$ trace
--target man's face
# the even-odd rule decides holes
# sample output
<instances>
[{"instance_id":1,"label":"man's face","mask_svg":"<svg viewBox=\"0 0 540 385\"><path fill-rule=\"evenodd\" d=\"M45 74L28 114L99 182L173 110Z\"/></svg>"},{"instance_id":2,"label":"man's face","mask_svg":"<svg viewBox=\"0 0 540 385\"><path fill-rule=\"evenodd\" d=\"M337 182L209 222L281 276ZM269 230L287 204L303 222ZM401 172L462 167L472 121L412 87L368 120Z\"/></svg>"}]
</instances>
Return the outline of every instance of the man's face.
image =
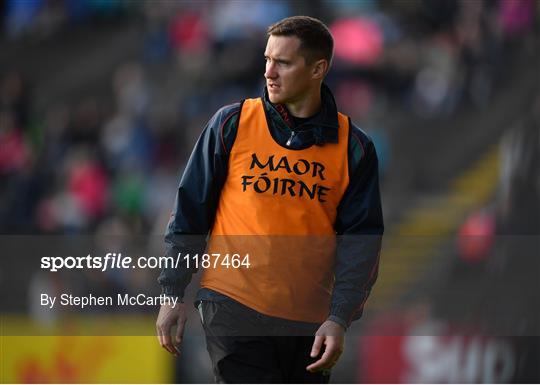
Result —
<instances>
[{"instance_id":1,"label":"man's face","mask_svg":"<svg viewBox=\"0 0 540 385\"><path fill-rule=\"evenodd\" d=\"M312 76L312 65L306 65L304 57L300 54L299 49L301 42L296 36L273 36L271 35L268 40L265 52L266 68L264 75L268 91L269 98L272 103L279 104L284 104L293 103L303 99L314 84L315 81Z\"/></svg>"}]
</instances>

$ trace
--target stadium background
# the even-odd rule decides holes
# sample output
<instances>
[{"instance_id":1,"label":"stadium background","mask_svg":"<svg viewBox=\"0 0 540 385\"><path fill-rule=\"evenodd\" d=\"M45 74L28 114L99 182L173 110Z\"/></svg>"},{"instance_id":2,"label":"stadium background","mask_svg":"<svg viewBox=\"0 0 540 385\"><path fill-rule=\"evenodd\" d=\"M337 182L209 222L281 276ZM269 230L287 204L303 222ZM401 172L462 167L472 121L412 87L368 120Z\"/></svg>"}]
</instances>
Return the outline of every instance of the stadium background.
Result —
<instances>
[{"instance_id":1,"label":"stadium background","mask_svg":"<svg viewBox=\"0 0 540 385\"><path fill-rule=\"evenodd\" d=\"M532 0L480 0L252 1L2 0L0 4L0 231L4 261L11 236L117 236L126 239L144 234L160 240L170 213L178 180L194 142L208 119L219 106L260 94L263 84L265 29L271 23L289 15L308 14L329 23L336 39L335 63L328 80L341 109L374 139L379 155L386 230L379 277L363 319L348 332L346 350L333 375L333 382L539 382L539 286L540 138L539 3ZM55 320L43 320L30 296L50 284L60 291L72 288L74 278L66 274L50 282L37 273L38 267L19 257L13 264L21 274L0 274L1 298L0 382L212 382L202 333L187 331L182 359L175 361L160 349L154 336L142 333L98 336L76 331L87 318L98 324L103 314L88 314L73 322L71 332L55 330ZM155 290L157 271L149 271L133 279L107 275L82 277L87 289L110 287ZM114 323L137 329L137 323L154 323L155 312L119 315ZM9 292L21 292L26 301L15 301ZM192 317L189 328L196 329L197 319ZM35 329L48 328L41 336Z\"/></svg>"}]
</instances>

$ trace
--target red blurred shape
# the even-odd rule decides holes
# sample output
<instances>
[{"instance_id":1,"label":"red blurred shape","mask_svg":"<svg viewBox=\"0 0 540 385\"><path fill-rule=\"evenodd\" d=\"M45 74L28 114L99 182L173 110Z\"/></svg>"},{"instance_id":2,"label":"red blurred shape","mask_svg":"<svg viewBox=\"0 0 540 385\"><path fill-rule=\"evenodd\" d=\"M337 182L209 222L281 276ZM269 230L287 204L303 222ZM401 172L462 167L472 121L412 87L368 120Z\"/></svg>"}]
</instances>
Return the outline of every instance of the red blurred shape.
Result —
<instances>
[{"instance_id":1,"label":"red blurred shape","mask_svg":"<svg viewBox=\"0 0 540 385\"><path fill-rule=\"evenodd\" d=\"M82 164L72 170L69 181L69 190L77 200L83 209L86 215L91 218L95 218L102 214L105 208L107 195L107 188L108 184L107 177L102 169L94 162L90 161Z\"/></svg>"},{"instance_id":2,"label":"red blurred shape","mask_svg":"<svg viewBox=\"0 0 540 385\"><path fill-rule=\"evenodd\" d=\"M367 18L361 17L359 18L338 20L331 25L330 29L333 35L335 44L334 50L335 56L347 62L368 66L375 64L381 55L383 50L383 35L378 24Z\"/></svg>"},{"instance_id":3,"label":"red blurred shape","mask_svg":"<svg viewBox=\"0 0 540 385\"><path fill-rule=\"evenodd\" d=\"M23 137L19 131L14 129L3 133L0 131L0 173L17 172L23 167L28 157L29 152Z\"/></svg>"},{"instance_id":4,"label":"red blurred shape","mask_svg":"<svg viewBox=\"0 0 540 385\"><path fill-rule=\"evenodd\" d=\"M466 262L471 263L476 263L485 260L488 256L493 244L495 235L495 220L493 211L483 210L474 213L470 215L460 229L458 235L458 243L459 257Z\"/></svg>"},{"instance_id":5,"label":"red blurred shape","mask_svg":"<svg viewBox=\"0 0 540 385\"><path fill-rule=\"evenodd\" d=\"M177 50L194 53L204 51L208 48L209 40L209 33L208 28L202 17L198 14L193 12L178 14L173 20L169 29L169 36L173 47Z\"/></svg>"},{"instance_id":6,"label":"red blurred shape","mask_svg":"<svg viewBox=\"0 0 540 385\"><path fill-rule=\"evenodd\" d=\"M50 383L52 382L50 377L35 357L28 357L18 368L17 373L17 377L20 383Z\"/></svg>"}]
</instances>

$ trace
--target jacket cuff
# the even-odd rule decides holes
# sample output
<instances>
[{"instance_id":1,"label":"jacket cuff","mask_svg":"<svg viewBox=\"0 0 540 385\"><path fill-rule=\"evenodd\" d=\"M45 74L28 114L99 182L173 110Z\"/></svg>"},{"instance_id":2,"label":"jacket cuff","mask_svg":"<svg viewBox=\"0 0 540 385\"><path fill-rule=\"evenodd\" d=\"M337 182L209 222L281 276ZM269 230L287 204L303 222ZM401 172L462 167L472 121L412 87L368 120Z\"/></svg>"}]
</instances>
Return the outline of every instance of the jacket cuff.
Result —
<instances>
[{"instance_id":1,"label":"jacket cuff","mask_svg":"<svg viewBox=\"0 0 540 385\"><path fill-rule=\"evenodd\" d=\"M162 286L162 294L163 294L167 296L175 296L180 298L181 299L183 298L184 294L184 290L174 286Z\"/></svg>"},{"instance_id":2,"label":"jacket cuff","mask_svg":"<svg viewBox=\"0 0 540 385\"><path fill-rule=\"evenodd\" d=\"M353 312L350 308L350 306L342 305L335 305L331 307L330 315L328 319L335 320L330 318L330 317L334 317L337 319L341 320L346 327L347 328L349 327L352 321L353 317ZM335 321L339 323L337 320Z\"/></svg>"},{"instance_id":3,"label":"jacket cuff","mask_svg":"<svg viewBox=\"0 0 540 385\"><path fill-rule=\"evenodd\" d=\"M330 315L327 319L336 323L337 323L345 329L345 332L348 328L348 326L346 322L340 317L334 315Z\"/></svg>"}]
</instances>

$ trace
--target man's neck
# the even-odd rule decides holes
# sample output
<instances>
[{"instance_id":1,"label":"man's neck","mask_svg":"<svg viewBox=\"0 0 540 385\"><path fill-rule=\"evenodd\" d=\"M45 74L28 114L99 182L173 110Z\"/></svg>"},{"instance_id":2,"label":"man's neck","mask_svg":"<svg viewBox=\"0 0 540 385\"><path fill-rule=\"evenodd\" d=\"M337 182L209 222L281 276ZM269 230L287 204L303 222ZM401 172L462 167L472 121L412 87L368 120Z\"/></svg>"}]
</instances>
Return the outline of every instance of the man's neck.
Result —
<instances>
[{"instance_id":1,"label":"man's neck","mask_svg":"<svg viewBox=\"0 0 540 385\"><path fill-rule=\"evenodd\" d=\"M318 88L309 93L306 97L296 102L286 103L285 105L292 116L300 118L306 118L310 117L314 115L320 110L321 106L321 90L319 86Z\"/></svg>"}]
</instances>

